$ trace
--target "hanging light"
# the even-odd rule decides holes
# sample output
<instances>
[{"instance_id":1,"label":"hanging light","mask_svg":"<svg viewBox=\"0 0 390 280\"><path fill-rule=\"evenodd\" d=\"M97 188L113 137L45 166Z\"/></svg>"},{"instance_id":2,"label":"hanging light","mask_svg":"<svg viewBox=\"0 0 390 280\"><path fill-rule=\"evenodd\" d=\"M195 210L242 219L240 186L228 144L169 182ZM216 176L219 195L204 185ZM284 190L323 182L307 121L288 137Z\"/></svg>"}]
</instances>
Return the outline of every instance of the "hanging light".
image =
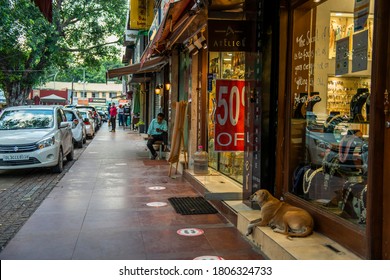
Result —
<instances>
[{"instance_id":1,"label":"hanging light","mask_svg":"<svg viewBox=\"0 0 390 280\"><path fill-rule=\"evenodd\" d=\"M165 85L165 88L168 92L171 88L171 85L168 81Z\"/></svg>"},{"instance_id":2,"label":"hanging light","mask_svg":"<svg viewBox=\"0 0 390 280\"><path fill-rule=\"evenodd\" d=\"M155 89L155 94L157 94L157 95L161 94L161 89L162 91L163 85L162 84L158 84Z\"/></svg>"}]
</instances>

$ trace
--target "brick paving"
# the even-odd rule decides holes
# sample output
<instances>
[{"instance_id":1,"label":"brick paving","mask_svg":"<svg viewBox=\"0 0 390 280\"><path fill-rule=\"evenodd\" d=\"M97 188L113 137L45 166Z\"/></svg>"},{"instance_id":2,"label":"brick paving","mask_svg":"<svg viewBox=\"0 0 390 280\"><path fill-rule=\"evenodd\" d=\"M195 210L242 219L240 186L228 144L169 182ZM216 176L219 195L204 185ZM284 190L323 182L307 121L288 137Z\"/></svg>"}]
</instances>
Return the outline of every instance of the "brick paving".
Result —
<instances>
[{"instance_id":1,"label":"brick paving","mask_svg":"<svg viewBox=\"0 0 390 280\"><path fill-rule=\"evenodd\" d=\"M69 162L65 161L64 170L61 174L51 173L49 169L32 169L8 171L0 171L0 253L7 244L15 235L23 225L35 211L65 174L72 166L85 149L86 145L81 149L75 149L75 157L73 161Z\"/></svg>"}]
</instances>

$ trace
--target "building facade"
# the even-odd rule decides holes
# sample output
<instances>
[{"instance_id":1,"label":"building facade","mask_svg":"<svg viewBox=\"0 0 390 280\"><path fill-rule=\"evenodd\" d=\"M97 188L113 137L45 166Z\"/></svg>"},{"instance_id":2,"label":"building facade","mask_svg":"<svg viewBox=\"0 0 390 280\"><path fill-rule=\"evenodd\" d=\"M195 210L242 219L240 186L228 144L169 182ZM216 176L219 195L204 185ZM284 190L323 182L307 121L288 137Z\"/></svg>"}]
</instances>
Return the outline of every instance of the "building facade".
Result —
<instances>
[{"instance_id":1,"label":"building facade","mask_svg":"<svg viewBox=\"0 0 390 280\"><path fill-rule=\"evenodd\" d=\"M155 1L154 25L143 31L139 31L127 66L109 71L108 77L129 75L130 85L141 98L142 116L147 122L159 111L167 114L170 128L175 124L173 103L184 100L188 102L184 129L185 147L191 157L200 144L209 152L209 167L233 180L242 187L241 196L247 205L254 207L247 199L257 189L266 188L278 197L309 211L314 217L316 230L336 241L362 258L369 259L389 259L389 243L390 233L387 200L389 196L389 128L388 73L389 65L388 52L389 2L384 0L296 0L198 1L183 0L179 1Z\"/></svg>"},{"instance_id":2,"label":"building facade","mask_svg":"<svg viewBox=\"0 0 390 280\"><path fill-rule=\"evenodd\" d=\"M56 91L60 90L66 92L65 96L60 96L66 99L65 104L82 105L90 105L98 107L105 108L108 103L114 103L118 104L123 103L127 103L130 101L126 98L129 97L124 93L122 84L112 83L110 82L106 84L94 83L89 83L53 82L49 82L44 85L40 87L41 91L49 90ZM39 94L39 89L34 90L35 95ZM43 95L39 97L43 97L46 95Z\"/></svg>"}]
</instances>

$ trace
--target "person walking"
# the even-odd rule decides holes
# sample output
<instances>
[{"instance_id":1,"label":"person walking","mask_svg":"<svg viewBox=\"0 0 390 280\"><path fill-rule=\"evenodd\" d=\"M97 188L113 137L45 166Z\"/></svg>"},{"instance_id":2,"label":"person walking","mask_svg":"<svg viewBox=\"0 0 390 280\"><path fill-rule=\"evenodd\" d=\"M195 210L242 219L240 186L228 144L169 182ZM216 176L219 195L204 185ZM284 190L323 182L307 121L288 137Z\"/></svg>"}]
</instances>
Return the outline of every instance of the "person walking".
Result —
<instances>
[{"instance_id":1,"label":"person walking","mask_svg":"<svg viewBox=\"0 0 390 280\"><path fill-rule=\"evenodd\" d=\"M110 113L111 107L111 103L108 103L107 111L108 115L108 122L107 120L108 124L108 127L110 127L110 121L111 117Z\"/></svg>"},{"instance_id":2,"label":"person walking","mask_svg":"<svg viewBox=\"0 0 390 280\"><path fill-rule=\"evenodd\" d=\"M148 139L147 146L150 151L152 155L152 159L156 159L157 157L157 153L154 148L153 145L156 141L162 141L164 146L165 145L167 144L167 137L168 135L167 130L168 132L167 124L166 120L164 120L165 116L163 113L159 113L156 118L152 120L150 124L147 132L148 136Z\"/></svg>"},{"instance_id":3,"label":"person walking","mask_svg":"<svg viewBox=\"0 0 390 280\"><path fill-rule=\"evenodd\" d=\"M118 114L119 126L123 126L124 124L124 109L121 103L118 107Z\"/></svg>"},{"instance_id":4,"label":"person walking","mask_svg":"<svg viewBox=\"0 0 390 280\"><path fill-rule=\"evenodd\" d=\"M110 116L111 128L112 126L111 132L115 132L116 126L116 118L118 113L117 108L115 105L115 103L113 103L110 109Z\"/></svg>"},{"instance_id":5,"label":"person walking","mask_svg":"<svg viewBox=\"0 0 390 280\"><path fill-rule=\"evenodd\" d=\"M124 108L124 128L131 124L128 123L130 118L131 112L130 104L128 102L126 105L125 103L123 110Z\"/></svg>"}]
</instances>

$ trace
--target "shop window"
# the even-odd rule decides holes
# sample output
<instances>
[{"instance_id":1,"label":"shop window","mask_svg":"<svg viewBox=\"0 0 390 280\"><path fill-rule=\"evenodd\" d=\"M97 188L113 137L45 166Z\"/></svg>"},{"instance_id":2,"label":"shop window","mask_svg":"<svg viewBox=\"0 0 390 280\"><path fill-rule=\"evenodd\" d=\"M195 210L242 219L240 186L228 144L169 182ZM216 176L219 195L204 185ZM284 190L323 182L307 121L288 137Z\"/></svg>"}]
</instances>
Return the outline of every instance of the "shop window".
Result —
<instances>
[{"instance_id":1,"label":"shop window","mask_svg":"<svg viewBox=\"0 0 390 280\"><path fill-rule=\"evenodd\" d=\"M238 143L243 144L244 132L239 130L239 127L243 128L244 122L243 118L245 109L243 84L245 76L245 52L209 52L209 73L208 86L209 98L208 102L209 106L208 111L209 116L208 121L208 144L209 166L217 170L238 182L243 183L243 172L244 158L243 145L241 149ZM216 135L216 123L220 118L225 127L221 130L223 134ZM227 90L218 93L217 85L222 84ZM223 111L221 116L216 115L216 111L219 106ZM221 146L226 149L220 149Z\"/></svg>"},{"instance_id":2,"label":"shop window","mask_svg":"<svg viewBox=\"0 0 390 280\"><path fill-rule=\"evenodd\" d=\"M354 0L329 0L311 9L303 8L294 10L291 89L291 105L290 174L292 181L290 191L300 197L327 211L364 227L366 220L366 206L370 108L371 67L373 32L373 0L367 8L367 17L359 21L354 20Z\"/></svg>"}]
</instances>

